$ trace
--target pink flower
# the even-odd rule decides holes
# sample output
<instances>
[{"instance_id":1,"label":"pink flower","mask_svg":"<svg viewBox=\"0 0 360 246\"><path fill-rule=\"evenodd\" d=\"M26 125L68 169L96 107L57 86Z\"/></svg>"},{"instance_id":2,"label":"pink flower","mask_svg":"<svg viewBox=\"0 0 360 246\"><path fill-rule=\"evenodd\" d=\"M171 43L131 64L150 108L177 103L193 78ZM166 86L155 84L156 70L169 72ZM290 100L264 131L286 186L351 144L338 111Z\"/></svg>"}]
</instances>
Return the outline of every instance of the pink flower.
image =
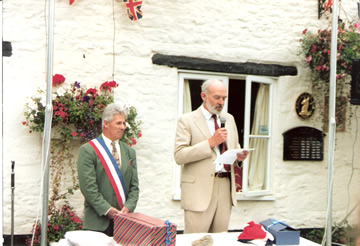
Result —
<instances>
[{"instance_id":1,"label":"pink flower","mask_svg":"<svg viewBox=\"0 0 360 246\"><path fill-rule=\"evenodd\" d=\"M138 137L142 137L142 135L140 131L138 134Z\"/></svg>"},{"instance_id":2,"label":"pink flower","mask_svg":"<svg viewBox=\"0 0 360 246\"><path fill-rule=\"evenodd\" d=\"M312 58L312 57L311 55L306 58L306 63L310 64L309 63L311 62Z\"/></svg>"},{"instance_id":3,"label":"pink flower","mask_svg":"<svg viewBox=\"0 0 360 246\"><path fill-rule=\"evenodd\" d=\"M71 134L72 136L76 136L77 134L74 130Z\"/></svg>"},{"instance_id":4,"label":"pink flower","mask_svg":"<svg viewBox=\"0 0 360 246\"><path fill-rule=\"evenodd\" d=\"M59 231L60 229L59 225L55 225L54 228L54 230Z\"/></svg>"},{"instance_id":5,"label":"pink flower","mask_svg":"<svg viewBox=\"0 0 360 246\"><path fill-rule=\"evenodd\" d=\"M302 33L304 35L307 33L308 29L304 29Z\"/></svg>"},{"instance_id":6,"label":"pink flower","mask_svg":"<svg viewBox=\"0 0 360 246\"><path fill-rule=\"evenodd\" d=\"M316 51L317 46L314 44L313 44L310 52L313 53Z\"/></svg>"},{"instance_id":7,"label":"pink flower","mask_svg":"<svg viewBox=\"0 0 360 246\"><path fill-rule=\"evenodd\" d=\"M83 137L84 135L84 133L80 133L80 137Z\"/></svg>"},{"instance_id":8,"label":"pink flower","mask_svg":"<svg viewBox=\"0 0 360 246\"><path fill-rule=\"evenodd\" d=\"M136 145L137 142L135 138L132 139L132 144L135 145Z\"/></svg>"},{"instance_id":9,"label":"pink flower","mask_svg":"<svg viewBox=\"0 0 360 246\"><path fill-rule=\"evenodd\" d=\"M22 125L26 125L26 121L24 121L23 120Z\"/></svg>"}]
</instances>

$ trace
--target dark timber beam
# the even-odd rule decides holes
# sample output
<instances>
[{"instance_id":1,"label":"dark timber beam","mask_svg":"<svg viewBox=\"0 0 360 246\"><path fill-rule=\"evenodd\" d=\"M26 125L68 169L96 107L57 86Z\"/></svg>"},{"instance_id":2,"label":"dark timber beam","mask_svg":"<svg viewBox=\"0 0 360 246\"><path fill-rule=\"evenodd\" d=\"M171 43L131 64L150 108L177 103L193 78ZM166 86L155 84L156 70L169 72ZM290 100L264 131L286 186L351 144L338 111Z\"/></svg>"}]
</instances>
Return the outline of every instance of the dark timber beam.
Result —
<instances>
[{"instance_id":1,"label":"dark timber beam","mask_svg":"<svg viewBox=\"0 0 360 246\"><path fill-rule=\"evenodd\" d=\"M175 56L169 55L155 54L152 58L153 64L159 65L163 65L171 67L176 67L179 69L198 70L202 71L219 72L223 73L246 74L252 75L275 76L287 76L285 75L296 76L297 74L297 68L294 66L286 66L274 64L264 64L245 62L247 63L225 62L208 59L201 58L197 58L182 56Z\"/></svg>"}]
</instances>

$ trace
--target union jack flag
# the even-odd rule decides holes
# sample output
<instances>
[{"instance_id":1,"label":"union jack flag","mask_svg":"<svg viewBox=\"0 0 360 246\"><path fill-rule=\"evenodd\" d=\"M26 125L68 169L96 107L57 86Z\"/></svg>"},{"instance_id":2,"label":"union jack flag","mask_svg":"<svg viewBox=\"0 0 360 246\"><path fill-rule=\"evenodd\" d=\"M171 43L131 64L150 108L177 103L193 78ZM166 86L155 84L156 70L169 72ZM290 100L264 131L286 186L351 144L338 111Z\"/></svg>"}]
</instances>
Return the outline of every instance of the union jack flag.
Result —
<instances>
[{"instance_id":1,"label":"union jack flag","mask_svg":"<svg viewBox=\"0 0 360 246\"><path fill-rule=\"evenodd\" d=\"M126 4L127 10L129 17L132 21L135 21L142 18L142 13L141 9L142 1L136 0L124 0L124 1Z\"/></svg>"}]
</instances>

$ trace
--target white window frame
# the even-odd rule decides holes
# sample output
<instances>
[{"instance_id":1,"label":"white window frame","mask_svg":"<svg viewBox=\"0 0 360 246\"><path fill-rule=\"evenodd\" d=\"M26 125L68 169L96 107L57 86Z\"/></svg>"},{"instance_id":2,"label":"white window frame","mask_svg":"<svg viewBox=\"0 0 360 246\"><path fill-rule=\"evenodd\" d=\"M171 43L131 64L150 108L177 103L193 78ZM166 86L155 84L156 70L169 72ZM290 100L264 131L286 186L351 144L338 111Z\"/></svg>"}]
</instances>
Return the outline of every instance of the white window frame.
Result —
<instances>
[{"instance_id":1,"label":"white window frame","mask_svg":"<svg viewBox=\"0 0 360 246\"><path fill-rule=\"evenodd\" d=\"M274 80L268 77L237 75L221 73L216 73L196 71L179 70L178 79L178 96L177 100L178 106L177 118L175 122L175 130L176 128L177 120L183 113L183 104L184 80L193 79L205 80L211 78L216 78L223 81L228 92L229 79L241 79L246 81L245 119L244 126L244 148L249 148L249 138L265 137L263 136L254 136L250 135L251 88L251 83L264 83L270 85L269 96L270 100L269 111L269 135L265 136L269 138L268 145L267 171L266 174L266 189L259 191L249 191L247 185L248 160L243 161L243 171L244 175L243 184L243 191L237 194L237 200L274 200L274 197L272 196L270 187L271 183L271 178L270 174L271 170L271 154L270 150L271 146L271 133L272 111L273 91L272 87ZM181 166L176 164L174 160L173 178L173 200L181 200L181 190L180 186L181 174ZM223 110L227 113L228 105L226 99Z\"/></svg>"},{"instance_id":2,"label":"white window frame","mask_svg":"<svg viewBox=\"0 0 360 246\"><path fill-rule=\"evenodd\" d=\"M243 189L242 193L244 197L252 197L269 195L271 192L270 185L271 176L270 178L271 168L271 148L272 116L272 112L273 104L272 106L273 98L273 84L274 80L269 78L256 76L246 76L246 98L245 107L244 142L244 148L250 148L253 146L249 146L250 138L261 138L268 139L267 144L267 154L266 187L264 190L252 191L248 190L248 177L249 163L247 158L243 163ZM268 127L268 135L251 135L250 132L251 127L250 125L251 97L251 93L252 83L260 83L269 85L269 112L268 120L269 118Z\"/></svg>"}]
</instances>

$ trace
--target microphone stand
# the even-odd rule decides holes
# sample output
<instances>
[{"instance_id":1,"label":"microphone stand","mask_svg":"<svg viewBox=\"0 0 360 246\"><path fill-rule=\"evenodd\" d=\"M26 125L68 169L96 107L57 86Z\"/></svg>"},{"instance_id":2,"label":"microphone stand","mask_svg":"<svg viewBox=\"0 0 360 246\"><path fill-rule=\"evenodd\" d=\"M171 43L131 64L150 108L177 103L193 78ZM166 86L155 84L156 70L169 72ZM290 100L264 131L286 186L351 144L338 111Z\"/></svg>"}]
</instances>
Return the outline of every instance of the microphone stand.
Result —
<instances>
[{"instance_id":1,"label":"microphone stand","mask_svg":"<svg viewBox=\"0 0 360 246\"><path fill-rule=\"evenodd\" d=\"M11 246L13 246L14 240L14 199L15 181L15 173L14 171L15 161L11 161L12 165L11 166L12 171L11 174L11 191L12 189L11 198Z\"/></svg>"}]
</instances>

